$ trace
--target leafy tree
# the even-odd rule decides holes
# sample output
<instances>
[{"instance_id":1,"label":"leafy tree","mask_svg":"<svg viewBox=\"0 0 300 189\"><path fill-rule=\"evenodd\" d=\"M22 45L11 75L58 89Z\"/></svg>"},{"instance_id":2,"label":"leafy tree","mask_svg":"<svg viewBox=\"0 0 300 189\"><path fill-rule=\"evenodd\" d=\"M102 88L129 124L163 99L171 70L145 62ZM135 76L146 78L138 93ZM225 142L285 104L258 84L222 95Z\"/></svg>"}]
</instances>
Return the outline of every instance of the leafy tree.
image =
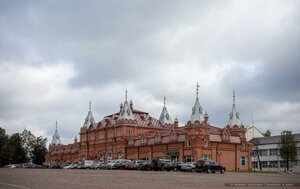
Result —
<instances>
[{"instance_id":1,"label":"leafy tree","mask_svg":"<svg viewBox=\"0 0 300 189\"><path fill-rule=\"evenodd\" d=\"M26 154L22 144L22 139L19 133L14 133L16 134L11 135L8 140L3 147L2 150L1 154L3 159L3 164L15 163L17 164L26 162Z\"/></svg>"},{"instance_id":2,"label":"leafy tree","mask_svg":"<svg viewBox=\"0 0 300 189\"><path fill-rule=\"evenodd\" d=\"M47 138L44 138L40 136L41 137L37 137L33 144L31 153L32 161L33 163L41 165L45 162L45 157L47 153L47 149L46 145L47 141Z\"/></svg>"},{"instance_id":3,"label":"leafy tree","mask_svg":"<svg viewBox=\"0 0 300 189\"><path fill-rule=\"evenodd\" d=\"M281 140L279 144L279 150L281 158L286 162L287 171L289 171L289 163L290 161L294 161L296 157L297 153L297 149L295 141L294 136L291 131L286 130L281 132Z\"/></svg>"},{"instance_id":4,"label":"leafy tree","mask_svg":"<svg viewBox=\"0 0 300 189\"><path fill-rule=\"evenodd\" d=\"M4 165L5 163L5 156L4 151L3 149L7 142L8 142L9 138L10 137L6 134L5 129L4 129L0 127L0 167Z\"/></svg>"},{"instance_id":5,"label":"leafy tree","mask_svg":"<svg viewBox=\"0 0 300 189\"><path fill-rule=\"evenodd\" d=\"M265 133L262 134L266 137L267 137L271 136L271 132L269 128Z\"/></svg>"},{"instance_id":6,"label":"leafy tree","mask_svg":"<svg viewBox=\"0 0 300 189\"><path fill-rule=\"evenodd\" d=\"M31 160L32 158L32 153L35 141L36 141L36 137L31 133L32 132L25 129L24 130L20 135L22 139L22 144L26 154L27 160Z\"/></svg>"}]
</instances>

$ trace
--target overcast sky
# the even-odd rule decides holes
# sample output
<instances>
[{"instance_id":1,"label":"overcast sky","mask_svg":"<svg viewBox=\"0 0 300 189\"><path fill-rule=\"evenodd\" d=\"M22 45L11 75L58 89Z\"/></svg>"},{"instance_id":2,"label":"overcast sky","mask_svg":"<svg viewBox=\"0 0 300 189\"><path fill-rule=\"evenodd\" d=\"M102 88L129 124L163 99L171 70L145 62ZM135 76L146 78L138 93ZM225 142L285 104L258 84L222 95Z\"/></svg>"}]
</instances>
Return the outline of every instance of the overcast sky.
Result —
<instances>
[{"instance_id":1,"label":"overcast sky","mask_svg":"<svg viewBox=\"0 0 300 189\"><path fill-rule=\"evenodd\" d=\"M120 103L124 101L125 89L128 89L128 98L133 100L135 108L149 113L158 119L163 106L163 96L167 96L167 108L173 120L177 116L182 126L189 120L196 95L196 83L200 82L199 99L204 111L209 114L211 124L222 128L227 124L232 104L232 90L236 90L236 104L243 124L251 126L251 112L253 116L255 126L263 132L269 128L274 136L286 128L298 134L300 130L300 1L285 0L255 1L199 1L182 1L168 0L154 1L138 0L76 1L72 0L60 1L24 1L0 0L0 127L5 128L8 134L28 129L36 134L46 137L51 141L57 119L59 132L63 143L69 143L77 136L87 114L89 101L91 99L94 118L99 121L106 115L118 112Z\"/></svg>"}]
</instances>

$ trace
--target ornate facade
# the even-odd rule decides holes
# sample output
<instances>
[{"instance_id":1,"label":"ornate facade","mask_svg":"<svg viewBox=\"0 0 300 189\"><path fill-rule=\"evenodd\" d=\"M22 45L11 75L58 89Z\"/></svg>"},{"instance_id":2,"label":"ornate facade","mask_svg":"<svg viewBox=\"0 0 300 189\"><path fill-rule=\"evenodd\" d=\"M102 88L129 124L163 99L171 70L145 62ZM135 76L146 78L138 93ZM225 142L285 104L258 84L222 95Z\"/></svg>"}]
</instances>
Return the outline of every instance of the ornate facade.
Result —
<instances>
[{"instance_id":1,"label":"ornate facade","mask_svg":"<svg viewBox=\"0 0 300 189\"><path fill-rule=\"evenodd\" d=\"M80 131L80 141L74 140L74 144L63 145L59 143L51 143L49 147L49 152L46 157L47 164L56 163L66 163L77 162L87 159L98 161L108 162L114 159L151 159L156 157L165 158L170 158L178 161L187 162L196 161L200 159L212 159L223 164L229 170L251 170L251 153L252 145L246 140L245 135L246 129L242 123L239 114L236 110L235 99L235 95L233 95L233 104L228 123L224 128L219 128L209 124L209 114L203 112L198 96L198 84L197 87L197 93L190 120L184 126L180 126L177 118L173 122L166 106L166 100L164 97L164 105L159 121L146 112L135 109L132 101L128 102L127 97L127 90L124 103L121 103L119 112L106 116L100 122L95 122L90 106L88 114Z\"/></svg>"}]
</instances>

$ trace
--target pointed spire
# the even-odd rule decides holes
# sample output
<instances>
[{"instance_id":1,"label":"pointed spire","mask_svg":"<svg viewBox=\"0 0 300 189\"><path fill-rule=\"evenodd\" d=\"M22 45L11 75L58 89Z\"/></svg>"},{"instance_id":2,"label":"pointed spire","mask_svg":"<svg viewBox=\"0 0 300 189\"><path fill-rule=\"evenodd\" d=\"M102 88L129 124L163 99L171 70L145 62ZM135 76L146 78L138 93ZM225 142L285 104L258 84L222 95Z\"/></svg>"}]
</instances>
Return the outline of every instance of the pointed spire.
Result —
<instances>
[{"instance_id":1,"label":"pointed spire","mask_svg":"<svg viewBox=\"0 0 300 189\"><path fill-rule=\"evenodd\" d=\"M120 120L124 119L131 120L129 119L133 120L135 119L133 113L127 100L127 98L128 92L126 88L125 93L125 100L124 104L121 108L120 113L118 120Z\"/></svg>"},{"instance_id":2,"label":"pointed spire","mask_svg":"<svg viewBox=\"0 0 300 189\"><path fill-rule=\"evenodd\" d=\"M233 106L235 106L235 90L233 90Z\"/></svg>"},{"instance_id":3,"label":"pointed spire","mask_svg":"<svg viewBox=\"0 0 300 189\"><path fill-rule=\"evenodd\" d=\"M200 122L201 123L204 119L202 111L202 108L200 104L198 95L199 93L199 88L200 86L197 82L196 89L196 100L194 105L192 109L192 114L190 120L191 122L195 122L196 120Z\"/></svg>"},{"instance_id":4,"label":"pointed spire","mask_svg":"<svg viewBox=\"0 0 300 189\"><path fill-rule=\"evenodd\" d=\"M164 104L159 120L162 125L167 124L173 123L171 118L167 110L166 103L166 98L164 95Z\"/></svg>"},{"instance_id":5,"label":"pointed spire","mask_svg":"<svg viewBox=\"0 0 300 189\"><path fill-rule=\"evenodd\" d=\"M62 144L60 138L57 127L58 123L56 120L56 127L52 140L51 145L53 145Z\"/></svg>"},{"instance_id":6,"label":"pointed spire","mask_svg":"<svg viewBox=\"0 0 300 189\"><path fill-rule=\"evenodd\" d=\"M235 90L233 90L233 100L232 109L229 115L229 120L228 125L231 126L238 125L236 126L241 126L242 124L242 123L239 117L240 117L239 114L240 113L236 111L235 96Z\"/></svg>"},{"instance_id":7,"label":"pointed spire","mask_svg":"<svg viewBox=\"0 0 300 189\"><path fill-rule=\"evenodd\" d=\"M196 90L196 97L198 100L198 95L200 86L197 81Z\"/></svg>"},{"instance_id":8,"label":"pointed spire","mask_svg":"<svg viewBox=\"0 0 300 189\"><path fill-rule=\"evenodd\" d=\"M95 123L95 119L94 119L91 108L91 101L89 101L89 110L84 122L83 126L81 127L85 128L89 127L91 124Z\"/></svg>"}]
</instances>

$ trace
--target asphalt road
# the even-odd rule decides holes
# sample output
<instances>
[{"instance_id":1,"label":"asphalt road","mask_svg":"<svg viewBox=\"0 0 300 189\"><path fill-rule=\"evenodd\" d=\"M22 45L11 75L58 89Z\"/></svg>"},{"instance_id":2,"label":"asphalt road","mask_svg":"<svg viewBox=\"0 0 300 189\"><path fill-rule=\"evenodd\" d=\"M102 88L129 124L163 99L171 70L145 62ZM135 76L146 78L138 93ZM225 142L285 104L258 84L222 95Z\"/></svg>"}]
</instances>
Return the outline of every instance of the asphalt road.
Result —
<instances>
[{"instance_id":1,"label":"asphalt road","mask_svg":"<svg viewBox=\"0 0 300 189\"><path fill-rule=\"evenodd\" d=\"M53 169L2 169L0 171L0 188L11 189L87 189L91 188L116 189L183 189L216 188L225 188L229 189L246 188L248 189L253 188L275 188L279 189L284 188L300 188L300 185L294 186L292 185L284 187L279 185L271 186L265 184L283 184L300 183L300 174L266 173L246 173L226 172L225 174L215 173L216 174L198 173L172 172L140 171L101 170L75 170ZM240 187L232 186L226 186L225 183L232 184L244 184ZM249 183L249 184L245 188L245 183ZM249 186L250 183L255 185Z\"/></svg>"}]
</instances>

